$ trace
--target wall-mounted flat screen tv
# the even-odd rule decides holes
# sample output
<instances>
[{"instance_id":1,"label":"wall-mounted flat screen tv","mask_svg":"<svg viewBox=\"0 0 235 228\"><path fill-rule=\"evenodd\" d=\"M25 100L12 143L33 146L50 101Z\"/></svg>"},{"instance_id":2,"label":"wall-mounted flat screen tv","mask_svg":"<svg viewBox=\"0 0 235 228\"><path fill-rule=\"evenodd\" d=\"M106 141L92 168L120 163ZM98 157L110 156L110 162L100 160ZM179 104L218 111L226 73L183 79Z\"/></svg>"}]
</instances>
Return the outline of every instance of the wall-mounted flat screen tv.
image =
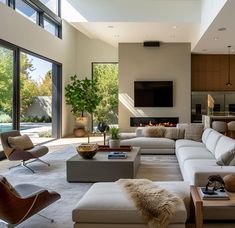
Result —
<instances>
[{"instance_id":1,"label":"wall-mounted flat screen tv","mask_svg":"<svg viewBox=\"0 0 235 228\"><path fill-rule=\"evenodd\" d=\"M137 107L172 107L173 105L173 81L135 81L134 84L134 106Z\"/></svg>"}]
</instances>

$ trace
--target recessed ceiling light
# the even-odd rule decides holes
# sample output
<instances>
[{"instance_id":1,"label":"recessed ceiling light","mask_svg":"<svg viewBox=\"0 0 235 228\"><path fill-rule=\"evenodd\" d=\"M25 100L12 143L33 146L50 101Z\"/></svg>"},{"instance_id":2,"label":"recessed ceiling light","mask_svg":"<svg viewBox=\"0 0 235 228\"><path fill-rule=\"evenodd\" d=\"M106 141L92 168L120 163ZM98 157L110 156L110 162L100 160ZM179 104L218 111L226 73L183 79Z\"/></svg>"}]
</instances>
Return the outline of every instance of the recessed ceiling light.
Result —
<instances>
[{"instance_id":1,"label":"recessed ceiling light","mask_svg":"<svg viewBox=\"0 0 235 228\"><path fill-rule=\"evenodd\" d=\"M215 40L215 41L219 39L219 37L214 37L213 40Z\"/></svg>"},{"instance_id":2,"label":"recessed ceiling light","mask_svg":"<svg viewBox=\"0 0 235 228\"><path fill-rule=\"evenodd\" d=\"M110 26L106 26L111 29L115 27L112 25L108 25Z\"/></svg>"},{"instance_id":3,"label":"recessed ceiling light","mask_svg":"<svg viewBox=\"0 0 235 228\"><path fill-rule=\"evenodd\" d=\"M226 27L222 27L217 29L219 30L217 31L225 31L226 29Z\"/></svg>"},{"instance_id":4,"label":"recessed ceiling light","mask_svg":"<svg viewBox=\"0 0 235 228\"><path fill-rule=\"evenodd\" d=\"M171 28L176 29L178 27L175 25Z\"/></svg>"}]
</instances>

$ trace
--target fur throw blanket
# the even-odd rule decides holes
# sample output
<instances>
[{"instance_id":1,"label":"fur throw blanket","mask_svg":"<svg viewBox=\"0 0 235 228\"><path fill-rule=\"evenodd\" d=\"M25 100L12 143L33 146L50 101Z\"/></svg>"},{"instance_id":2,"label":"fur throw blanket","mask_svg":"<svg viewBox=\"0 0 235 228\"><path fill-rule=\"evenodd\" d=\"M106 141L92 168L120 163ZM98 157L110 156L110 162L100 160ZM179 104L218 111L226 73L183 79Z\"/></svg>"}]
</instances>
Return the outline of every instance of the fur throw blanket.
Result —
<instances>
[{"instance_id":1,"label":"fur throw blanket","mask_svg":"<svg viewBox=\"0 0 235 228\"><path fill-rule=\"evenodd\" d=\"M151 181L146 179L121 179L116 182L123 187L128 195L134 202L139 212L140 212L150 228L165 228L170 222L175 212L177 204L183 200L170 193L166 190L161 188L155 184Z\"/></svg>"}]
</instances>

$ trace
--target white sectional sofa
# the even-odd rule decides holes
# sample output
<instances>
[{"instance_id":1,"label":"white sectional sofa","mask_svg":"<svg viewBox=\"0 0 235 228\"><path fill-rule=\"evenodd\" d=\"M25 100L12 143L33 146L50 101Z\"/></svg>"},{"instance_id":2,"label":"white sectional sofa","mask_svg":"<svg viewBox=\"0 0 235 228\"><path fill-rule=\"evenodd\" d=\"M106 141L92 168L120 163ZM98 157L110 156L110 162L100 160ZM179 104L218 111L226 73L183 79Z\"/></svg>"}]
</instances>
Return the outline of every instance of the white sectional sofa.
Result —
<instances>
[{"instance_id":1,"label":"white sectional sofa","mask_svg":"<svg viewBox=\"0 0 235 228\"><path fill-rule=\"evenodd\" d=\"M235 152L235 140L225 136L210 128L204 130L202 137L202 142L197 142L190 140L186 140L182 139L176 140L176 154L180 167L183 178L185 181L189 181L193 185L200 186L204 186L207 182L208 176L218 174L223 177L228 174L235 173L235 159L232 157ZM217 162L221 160L221 156L225 158L227 153L231 154L229 163L231 165L218 165Z\"/></svg>"},{"instance_id":2,"label":"white sectional sofa","mask_svg":"<svg viewBox=\"0 0 235 228\"><path fill-rule=\"evenodd\" d=\"M235 140L221 134L210 128L208 128L203 131L201 142L188 139L169 140L169 148L162 147L166 141L164 138L151 138L139 136L132 134L123 135L125 143L134 146L143 146L145 152L157 153L154 150L167 152L165 151L172 149L172 153L175 151L184 180L184 182L156 182L156 184L183 198L184 204L179 205L176 210L176 213L168 227L177 228L184 228L186 220L189 218L190 213L189 206L190 202L189 189L189 185L205 186L210 175L218 174L223 177L228 174L235 173L235 160L234 156L235 150ZM77 205L73 212L74 228L148 228L146 223L139 214L134 204L126 195L117 183L98 183L94 184ZM204 219L211 220L234 220L235 207L204 207L203 211ZM227 224L214 222L210 224L212 228L225 227L235 227L235 223ZM148 143L151 143L152 148L148 147ZM159 142L161 146L154 144ZM221 165L216 164L219 162ZM227 163L230 165L225 165Z\"/></svg>"},{"instance_id":3,"label":"white sectional sofa","mask_svg":"<svg viewBox=\"0 0 235 228\"><path fill-rule=\"evenodd\" d=\"M143 136L140 132L132 133L130 134L126 133L122 135L121 145L129 145L141 147L141 154L176 154L179 164L184 181L188 181L192 185L201 186L205 186L210 175L218 174L222 176L222 177L228 174L235 173L235 157L231 162L230 160L230 165L218 165L217 162L221 155L226 155L226 153L235 154L235 140L221 134L210 128L208 128L203 131L201 138L201 142L196 141L187 139L179 139L175 140L166 138L148 137Z\"/></svg>"}]
</instances>

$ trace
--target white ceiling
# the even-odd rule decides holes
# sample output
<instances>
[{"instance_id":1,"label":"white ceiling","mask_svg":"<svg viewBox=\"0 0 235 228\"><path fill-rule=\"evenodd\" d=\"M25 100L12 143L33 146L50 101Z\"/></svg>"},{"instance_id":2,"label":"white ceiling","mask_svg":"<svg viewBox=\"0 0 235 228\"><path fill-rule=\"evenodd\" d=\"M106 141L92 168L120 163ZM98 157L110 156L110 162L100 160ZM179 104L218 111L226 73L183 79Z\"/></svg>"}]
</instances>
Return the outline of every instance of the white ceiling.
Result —
<instances>
[{"instance_id":1,"label":"white ceiling","mask_svg":"<svg viewBox=\"0 0 235 228\"><path fill-rule=\"evenodd\" d=\"M235 26L233 21L235 21L235 14L232 13L235 9L235 0L227 0L227 2L215 19L212 17L209 28L202 32L202 2L210 3L208 7L212 7L216 2L221 4L222 0L78 0L64 0L64 5L62 4L62 10L67 9L67 13L63 12L63 17L75 26L79 30L93 39L100 39L116 47L121 42L139 43L148 40L157 40L163 42L192 42L192 52L199 53L227 53L227 45L235 45ZM218 32L217 29L221 27L225 27L228 29L224 32Z\"/></svg>"},{"instance_id":2,"label":"white ceiling","mask_svg":"<svg viewBox=\"0 0 235 228\"><path fill-rule=\"evenodd\" d=\"M227 47L228 45L232 46L231 51L234 52L235 50L235 12L234 14L235 8L235 0L228 0L224 6L218 14L207 30L196 45L193 50L193 52L198 53L202 53L207 54L205 53L216 54L226 54L228 53L228 49ZM226 28L226 30L224 31L218 31L219 28ZM203 52L203 49L207 49L205 50Z\"/></svg>"}]
</instances>

